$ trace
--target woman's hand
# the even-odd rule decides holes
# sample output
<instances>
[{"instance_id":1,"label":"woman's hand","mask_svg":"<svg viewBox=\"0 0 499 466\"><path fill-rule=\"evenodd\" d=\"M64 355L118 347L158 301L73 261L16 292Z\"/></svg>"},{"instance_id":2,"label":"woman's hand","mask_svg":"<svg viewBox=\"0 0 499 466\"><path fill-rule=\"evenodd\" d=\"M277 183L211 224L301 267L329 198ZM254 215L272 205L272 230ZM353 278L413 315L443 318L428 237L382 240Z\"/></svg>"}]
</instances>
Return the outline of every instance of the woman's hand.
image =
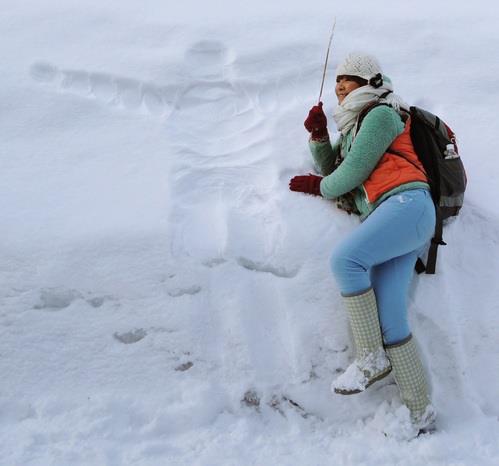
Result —
<instances>
[{"instance_id":1,"label":"woman's hand","mask_svg":"<svg viewBox=\"0 0 499 466\"><path fill-rule=\"evenodd\" d=\"M319 104L312 107L304 123L305 128L311 133L311 139L314 140L324 139L329 137L327 129L327 118L322 108L324 103L319 102Z\"/></svg>"},{"instance_id":2,"label":"woman's hand","mask_svg":"<svg viewBox=\"0 0 499 466\"><path fill-rule=\"evenodd\" d=\"M298 192L302 192L315 195L321 196L320 185L322 178L323 177L311 174L310 174L308 175L301 175L293 177L289 182L289 186L290 190Z\"/></svg>"}]
</instances>

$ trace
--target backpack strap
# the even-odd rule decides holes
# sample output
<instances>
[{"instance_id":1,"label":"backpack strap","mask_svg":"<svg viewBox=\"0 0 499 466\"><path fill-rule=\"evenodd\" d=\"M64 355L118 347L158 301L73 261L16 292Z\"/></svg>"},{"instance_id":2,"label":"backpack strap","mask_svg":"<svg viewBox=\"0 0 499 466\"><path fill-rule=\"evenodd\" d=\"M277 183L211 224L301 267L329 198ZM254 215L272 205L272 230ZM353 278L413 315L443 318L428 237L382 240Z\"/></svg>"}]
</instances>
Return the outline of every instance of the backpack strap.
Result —
<instances>
[{"instance_id":1,"label":"backpack strap","mask_svg":"<svg viewBox=\"0 0 499 466\"><path fill-rule=\"evenodd\" d=\"M380 96L379 95L379 99L369 103L366 105L361 109L357 118L356 126L357 130L357 132L361 125L363 120L369 112L371 110L376 107L381 106L387 106L391 107L390 103L384 102L380 102L380 100L386 98L393 91L387 91Z\"/></svg>"},{"instance_id":2,"label":"backpack strap","mask_svg":"<svg viewBox=\"0 0 499 466\"><path fill-rule=\"evenodd\" d=\"M436 205L436 220L435 233L431 241L428 253L426 268L426 274L434 274L435 272L437 256L438 248L439 245L446 245L442 238L443 228L443 219L442 214L439 207Z\"/></svg>"},{"instance_id":3,"label":"backpack strap","mask_svg":"<svg viewBox=\"0 0 499 466\"><path fill-rule=\"evenodd\" d=\"M427 257L427 262L425 266L424 262L419 258L418 258L415 265L415 269L418 275L419 274L426 272L426 274L435 274L438 249L438 245L446 245L442 238L443 226L443 219L442 214L439 207L436 205L436 221L435 232L430 244Z\"/></svg>"}]
</instances>

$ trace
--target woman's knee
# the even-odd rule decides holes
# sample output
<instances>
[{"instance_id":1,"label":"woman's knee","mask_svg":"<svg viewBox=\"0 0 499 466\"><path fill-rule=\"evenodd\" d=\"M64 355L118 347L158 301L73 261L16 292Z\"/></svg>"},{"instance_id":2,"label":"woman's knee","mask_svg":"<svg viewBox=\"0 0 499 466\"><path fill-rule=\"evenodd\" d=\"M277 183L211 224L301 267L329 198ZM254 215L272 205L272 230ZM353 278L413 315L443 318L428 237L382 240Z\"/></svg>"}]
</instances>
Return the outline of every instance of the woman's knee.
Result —
<instances>
[{"instance_id":1,"label":"woman's knee","mask_svg":"<svg viewBox=\"0 0 499 466\"><path fill-rule=\"evenodd\" d=\"M339 286L341 292L346 294L353 293L360 291L364 291L371 286L370 281L369 274L365 268L358 262L348 249L340 246L333 251L330 257L330 264L331 270Z\"/></svg>"},{"instance_id":2,"label":"woman's knee","mask_svg":"<svg viewBox=\"0 0 499 466\"><path fill-rule=\"evenodd\" d=\"M346 250L342 247L336 247L332 252L330 258L330 267L332 272L335 277L340 277L344 276L346 272L352 268L352 260Z\"/></svg>"},{"instance_id":3,"label":"woman's knee","mask_svg":"<svg viewBox=\"0 0 499 466\"><path fill-rule=\"evenodd\" d=\"M406 312L402 311L396 315L392 315L389 317L385 316L383 319L382 314L383 313L379 313L380 320L380 324L384 343L388 345L397 343L403 340L410 334L410 330L407 318Z\"/></svg>"},{"instance_id":4,"label":"woman's knee","mask_svg":"<svg viewBox=\"0 0 499 466\"><path fill-rule=\"evenodd\" d=\"M399 328L395 329L382 329L382 334L384 345L393 345L402 341L406 339L411 333L409 328L403 330Z\"/></svg>"}]
</instances>

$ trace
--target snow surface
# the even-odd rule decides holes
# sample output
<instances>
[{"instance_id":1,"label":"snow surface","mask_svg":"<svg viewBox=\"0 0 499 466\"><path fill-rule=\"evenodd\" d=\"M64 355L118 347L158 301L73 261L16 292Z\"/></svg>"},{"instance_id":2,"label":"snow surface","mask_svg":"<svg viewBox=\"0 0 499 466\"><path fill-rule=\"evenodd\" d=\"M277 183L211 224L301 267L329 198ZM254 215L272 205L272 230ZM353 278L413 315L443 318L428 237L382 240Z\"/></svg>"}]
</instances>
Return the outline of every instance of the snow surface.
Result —
<instances>
[{"instance_id":1,"label":"snow surface","mask_svg":"<svg viewBox=\"0 0 499 466\"><path fill-rule=\"evenodd\" d=\"M2 71L0 78L1 125L0 180L2 204L0 222L0 465L15 465L499 465L499 244L498 79L499 19L495 2L335 2L199 1L3 0L0 16ZM361 394L349 397L335 396L328 390L332 379L347 367L353 355L346 316L327 264L331 248L358 223L325 200L288 191L288 178L312 170L303 120L318 96L326 45L334 15L337 22L324 99L329 114L335 104L332 73L340 58L353 49L375 53L398 91L407 100L442 115L456 131L470 181L461 218L446 228L436 276L416 278L411 292L410 319L431 381L433 402L439 414L437 433L407 442L380 433L400 431L405 414L391 376Z\"/></svg>"}]
</instances>

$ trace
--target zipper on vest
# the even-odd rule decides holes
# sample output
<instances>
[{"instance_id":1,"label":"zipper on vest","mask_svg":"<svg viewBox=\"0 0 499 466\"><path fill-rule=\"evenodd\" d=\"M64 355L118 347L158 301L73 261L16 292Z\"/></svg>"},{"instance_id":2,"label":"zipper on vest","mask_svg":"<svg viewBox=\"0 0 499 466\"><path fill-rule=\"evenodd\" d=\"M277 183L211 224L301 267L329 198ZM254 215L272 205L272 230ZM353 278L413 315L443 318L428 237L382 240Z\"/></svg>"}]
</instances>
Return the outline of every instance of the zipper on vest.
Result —
<instances>
[{"instance_id":1,"label":"zipper on vest","mask_svg":"<svg viewBox=\"0 0 499 466\"><path fill-rule=\"evenodd\" d=\"M362 183L362 187L368 206L370 206L372 204L370 200L366 189L364 185L364 183Z\"/></svg>"}]
</instances>

